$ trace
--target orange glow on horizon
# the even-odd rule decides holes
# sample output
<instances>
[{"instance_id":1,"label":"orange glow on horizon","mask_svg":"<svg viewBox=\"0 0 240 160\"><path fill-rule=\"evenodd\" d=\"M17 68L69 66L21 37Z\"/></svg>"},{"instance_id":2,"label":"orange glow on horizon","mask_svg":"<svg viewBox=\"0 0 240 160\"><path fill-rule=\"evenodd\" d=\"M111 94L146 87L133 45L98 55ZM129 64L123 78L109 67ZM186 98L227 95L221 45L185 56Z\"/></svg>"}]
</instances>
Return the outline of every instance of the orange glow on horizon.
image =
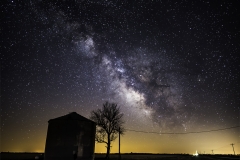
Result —
<instances>
[{"instance_id":1,"label":"orange glow on horizon","mask_svg":"<svg viewBox=\"0 0 240 160\"><path fill-rule=\"evenodd\" d=\"M235 154L240 154L240 143L236 143L239 141L239 133L230 131L224 131L208 133L200 134L174 135L164 135L145 133L126 132L126 134L121 137L121 153L182 153L193 154L197 150L199 154L203 153L208 154L212 154L212 150L214 150L214 154L233 154L233 150L230 144L234 143ZM3 152L44 152L45 146L46 136L41 136L46 134L45 132L43 133L39 132L36 137L34 137L27 139L17 139L22 135L15 135L10 143L7 139L2 139L1 150ZM106 144L100 143L95 143L95 153L106 153ZM111 143L111 153L118 153L118 139Z\"/></svg>"}]
</instances>

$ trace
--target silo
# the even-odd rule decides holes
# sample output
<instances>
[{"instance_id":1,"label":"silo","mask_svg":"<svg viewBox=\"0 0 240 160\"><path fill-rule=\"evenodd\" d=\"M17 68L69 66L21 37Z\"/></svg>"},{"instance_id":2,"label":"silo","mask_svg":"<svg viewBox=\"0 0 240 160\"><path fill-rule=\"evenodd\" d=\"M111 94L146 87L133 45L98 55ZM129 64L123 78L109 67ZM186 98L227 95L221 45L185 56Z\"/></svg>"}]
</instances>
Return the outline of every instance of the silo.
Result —
<instances>
[{"instance_id":1,"label":"silo","mask_svg":"<svg viewBox=\"0 0 240 160\"><path fill-rule=\"evenodd\" d=\"M95 138L96 126L95 122L92 121L74 112L48 121L48 128L46 142L45 147L45 151L44 160L71 160L75 159L80 160L93 160L94 156Z\"/></svg>"}]
</instances>

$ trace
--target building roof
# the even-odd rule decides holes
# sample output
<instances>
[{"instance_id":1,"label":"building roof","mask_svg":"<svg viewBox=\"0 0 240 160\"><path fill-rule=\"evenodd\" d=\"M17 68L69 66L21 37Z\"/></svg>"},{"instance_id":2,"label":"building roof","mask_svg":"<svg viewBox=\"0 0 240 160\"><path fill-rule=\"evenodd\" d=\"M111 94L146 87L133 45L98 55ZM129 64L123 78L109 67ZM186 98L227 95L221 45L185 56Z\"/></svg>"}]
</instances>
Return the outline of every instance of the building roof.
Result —
<instances>
[{"instance_id":1,"label":"building roof","mask_svg":"<svg viewBox=\"0 0 240 160\"><path fill-rule=\"evenodd\" d=\"M88 121L94 123L95 123L95 122L80 115L75 112L72 112L68 114L57 118L51 119L47 122L59 120L73 120L84 121Z\"/></svg>"}]
</instances>

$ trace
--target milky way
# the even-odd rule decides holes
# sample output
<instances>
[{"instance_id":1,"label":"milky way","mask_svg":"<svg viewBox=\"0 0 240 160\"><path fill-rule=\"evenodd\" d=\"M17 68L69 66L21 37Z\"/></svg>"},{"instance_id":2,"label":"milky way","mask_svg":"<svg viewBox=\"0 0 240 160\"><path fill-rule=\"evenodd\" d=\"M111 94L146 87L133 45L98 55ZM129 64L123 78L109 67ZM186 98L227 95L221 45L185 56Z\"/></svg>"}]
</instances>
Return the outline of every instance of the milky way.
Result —
<instances>
[{"instance_id":1,"label":"milky way","mask_svg":"<svg viewBox=\"0 0 240 160\"><path fill-rule=\"evenodd\" d=\"M162 131L189 131L196 129L213 126L225 127L239 125L239 89L239 26L239 11L233 2L209 2L205 1L191 2L181 1L177 2L115 1L40 1L34 1L22 2L13 0L8 2L4 7L3 38L3 54L1 58L2 85L1 89L2 105L1 111L3 131L8 132L6 125L12 126L17 125L22 126L27 119L23 114L46 119L72 111L79 111L87 117L92 109L99 108L106 101L118 103L125 116L125 122L128 128L136 128L132 125L141 126L152 126L152 130L157 128ZM34 119L31 127L45 123ZM14 117L20 118L20 122L14 122Z\"/></svg>"}]
</instances>

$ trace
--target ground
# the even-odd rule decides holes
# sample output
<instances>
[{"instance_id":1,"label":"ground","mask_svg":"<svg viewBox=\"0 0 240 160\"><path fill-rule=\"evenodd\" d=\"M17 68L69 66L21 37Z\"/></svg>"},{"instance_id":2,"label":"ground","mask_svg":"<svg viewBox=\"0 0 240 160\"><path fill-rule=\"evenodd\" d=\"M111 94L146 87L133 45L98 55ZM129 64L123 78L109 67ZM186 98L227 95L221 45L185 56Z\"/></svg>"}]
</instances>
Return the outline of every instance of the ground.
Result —
<instances>
[{"instance_id":1,"label":"ground","mask_svg":"<svg viewBox=\"0 0 240 160\"><path fill-rule=\"evenodd\" d=\"M124 154L122 155L121 156L121 160L238 160L240 159L240 155L235 156L231 155L204 155L194 156L186 154ZM34 160L38 159L39 160L43 160L43 153L19 153L3 152L5 153L1 153L1 160ZM95 156L95 160L104 160L105 158L105 154L96 154ZM119 160L119 155L117 154L111 154L110 156L110 160Z\"/></svg>"}]
</instances>

